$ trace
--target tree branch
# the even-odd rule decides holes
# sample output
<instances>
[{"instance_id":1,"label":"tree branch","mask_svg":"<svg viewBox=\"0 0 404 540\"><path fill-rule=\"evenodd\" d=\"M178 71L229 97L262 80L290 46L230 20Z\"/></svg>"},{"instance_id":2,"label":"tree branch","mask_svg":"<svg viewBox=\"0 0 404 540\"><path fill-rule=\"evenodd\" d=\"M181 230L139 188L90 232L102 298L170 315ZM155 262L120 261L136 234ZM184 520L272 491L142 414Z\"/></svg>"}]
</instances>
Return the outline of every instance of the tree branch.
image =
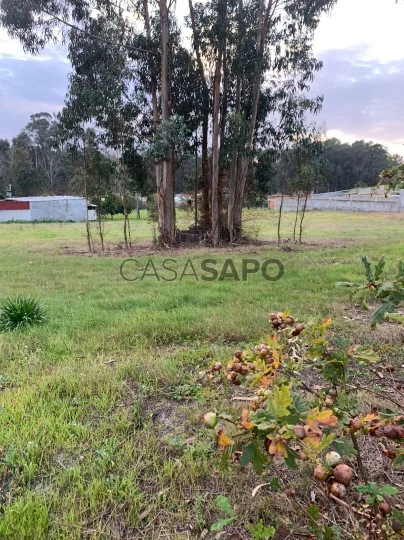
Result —
<instances>
[{"instance_id":1,"label":"tree branch","mask_svg":"<svg viewBox=\"0 0 404 540\"><path fill-rule=\"evenodd\" d=\"M70 28L78 31L90 37L108 45L110 45L109 41L93 34L84 29L81 28L73 24L42 8L42 10L44 13L60 23ZM154 51L146 49L135 47L128 45L122 45L122 47L129 50L133 50L138 52L142 52L155 55L159 54Z\"/></svg>"}]
</instances>

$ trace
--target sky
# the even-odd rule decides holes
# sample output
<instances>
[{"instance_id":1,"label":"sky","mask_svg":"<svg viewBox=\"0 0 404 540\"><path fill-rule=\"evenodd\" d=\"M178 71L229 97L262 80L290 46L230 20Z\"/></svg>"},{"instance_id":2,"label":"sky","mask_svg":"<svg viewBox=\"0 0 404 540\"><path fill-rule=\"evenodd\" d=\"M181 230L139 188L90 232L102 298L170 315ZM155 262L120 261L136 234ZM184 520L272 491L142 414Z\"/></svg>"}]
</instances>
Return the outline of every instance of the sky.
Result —
<instances>
[{"instance_id":1,"label":"sky","mask_svg":"<svg viewBox=\"0 0 404 540\"><path fill-rule=\"evenodd\" d=\"M378 142L388 147L391 152L404 156L404 48L402 43L404 16L404 2L392 0L339 0L330 15L324 15L315 34L314 53L325 64L312 83L311 95L324 94L323 109L315 120L326 132L329 137L336 137L347 142L362 139ZM67 89L70 66L66 58L64 49L56 46L47 47L39 56L34 57L24 52L19 42L8 37L4 30L0 29L0 138L12 138L27 124L30 114L37 112L56 112L61 109ZM186 14L187 0L177 0L179 11Z\"/></svg>"}]
</instances>

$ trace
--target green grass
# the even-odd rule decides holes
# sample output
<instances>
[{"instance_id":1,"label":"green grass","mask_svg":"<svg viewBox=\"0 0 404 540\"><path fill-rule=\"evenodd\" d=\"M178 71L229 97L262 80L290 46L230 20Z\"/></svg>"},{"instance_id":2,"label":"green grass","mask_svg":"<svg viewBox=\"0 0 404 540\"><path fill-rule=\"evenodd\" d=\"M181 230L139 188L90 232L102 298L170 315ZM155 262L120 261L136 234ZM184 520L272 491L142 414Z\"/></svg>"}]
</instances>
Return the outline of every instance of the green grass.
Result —
<instances>
[{"instance_id":1,"label":"green grass","mask_svg":"<svg viewBox=\"0 0 404 540\"><path fill-rule=\"evenodd\" d=\"M252 275L247 282L224 281L204 282L189 276L180 281L168 282L149 279L127 282L120 275L119 267L128 254L117 257L85 256L85 229L83 224L0 224L0 300L18 295L38 298L45 306L50 320L44 325L0 334L0 489L0 538L25 539L56 538L196 538L219 517L214 502L218 490L234 501L245 501L245 509L238 514L239 525L246 529L247 518L258 519L270 504L264 496L251 507L243 478L216 454L211 434L200 429L202 415L208 408L220 405L227 397L196 383L196 374L214 359L226 361L235 345L257 341L268 332L267 312L286 308L302 319L318 314L332 316L338 329L349 336L354 330L361 341L375 341L364 326L357 331L342 317L351 305L346 292L333 286L336 281L355 281L362 278L360 256L386 257L390 272L394 272L397 258L402 257L402 234L404 219L401 215L321 213L310 213L304 246L286 243L293 251L280 250L273 244L224 250L193 249L166 253L150 250L135 257L144 265L151 256L157 269L168 256L182 269L189 257L197 267L204 258L216 258L220 265L231 256L239 269L243 258L280 259L286 269L283 279L268 283L259 275ZM276 235L275 217L265 210L246 212L247 224L261 239L273 241ZM135 244L146 244L152 241L152 228L143 215L141 220L132 220L132 238ZM106 222L106 244L122 244L122 220ZM284 237L292 236L293 218L286 214ZM187 400L179 402L184 385ZM180 219L184 226L188 216L181 214Z\"/></svg>"}]
</instances>

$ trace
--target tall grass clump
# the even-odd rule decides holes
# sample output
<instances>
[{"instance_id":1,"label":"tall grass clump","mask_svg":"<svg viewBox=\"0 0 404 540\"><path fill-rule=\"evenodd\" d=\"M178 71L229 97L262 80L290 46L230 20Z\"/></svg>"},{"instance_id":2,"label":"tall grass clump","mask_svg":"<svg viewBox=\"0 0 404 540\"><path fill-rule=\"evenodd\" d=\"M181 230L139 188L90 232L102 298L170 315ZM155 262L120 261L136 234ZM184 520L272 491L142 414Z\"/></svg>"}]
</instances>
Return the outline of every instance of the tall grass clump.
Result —
<instances>
[{"instance_id":1,"label":"tall grass clump","mask_svg":"<svg viewBox=\"0 0 404 540\"><path fill-rule=\"evenodd\" d=\"M15 297L17 298L5 300L0 306L0 331L9 331L21 329L31 325L42 324L47 321L48 318L45 310L42 304L33 298L27 298Z\"/></svg>"}]
</instances>

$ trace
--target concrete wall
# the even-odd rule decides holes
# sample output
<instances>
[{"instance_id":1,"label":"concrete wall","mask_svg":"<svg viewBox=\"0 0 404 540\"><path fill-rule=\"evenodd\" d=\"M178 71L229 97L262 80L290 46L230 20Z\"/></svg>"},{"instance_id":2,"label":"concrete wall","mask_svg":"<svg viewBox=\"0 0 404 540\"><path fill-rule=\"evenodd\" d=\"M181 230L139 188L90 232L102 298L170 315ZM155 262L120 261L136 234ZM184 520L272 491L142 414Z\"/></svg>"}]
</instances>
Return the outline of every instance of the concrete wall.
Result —
<instances>
[{"instance_id":1,"label":"concrete wall","mask_svg":"<svg viewBox=\"0 0 404 540\"><path fill-rule=\"evenodd\" d=\"M17 221L31 221L31 212L30 208L25 210L0 210L0 222Z\"/></svg>"},{"instance_id":2,"label":"concrete wall","mask_svg":"<svg viewBox=\"0 0 404 540\"><path fill-rule=\"evenodd\" d=\"M34 200L30 202L31 210L31 221L74 221L78 222L86 220L87 210L87 204L85 199L55 199L57 200L36 201Z\"/></svg>"},{"instance_id":3,"label":"concrete wall","mask_svg":"<svg viewBox=\"0 0 404 540\"><path fill-rule=\"evenodd\" d=\"M342 211L377 212L381 212L404 213L404 190L400 190L399 195L391 195L386 198L384 196L358 195L351 194L349 195L317 194L314 196L310 196L307 202L307 210ZM285 197L283 203L283 209L286 211L296 211L297 205L297 198ZM280 197L272 198L270 196L269 200L276 200L276 204L275 209L279 209L280 201ZM299 208L302 208L304 200L300 200Z\"/></svg>"}]
</instances>

